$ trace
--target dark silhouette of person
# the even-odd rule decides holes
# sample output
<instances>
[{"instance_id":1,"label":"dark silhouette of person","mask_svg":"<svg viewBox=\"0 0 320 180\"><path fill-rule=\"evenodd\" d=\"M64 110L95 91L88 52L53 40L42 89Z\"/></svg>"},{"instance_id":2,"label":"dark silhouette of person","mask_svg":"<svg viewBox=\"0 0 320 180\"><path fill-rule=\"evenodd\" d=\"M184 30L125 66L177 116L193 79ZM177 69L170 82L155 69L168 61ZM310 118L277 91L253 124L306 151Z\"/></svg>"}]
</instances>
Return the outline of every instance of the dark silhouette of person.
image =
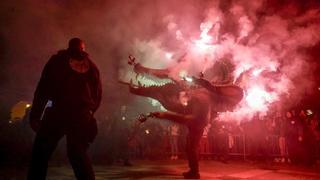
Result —
<instances>
[{"instance_id":1,"label":"dark silhouette of person","mask_svg":"<svg viewBox=\"0 0 320 180\"><path fill-rule=\"evenodd\" d=\"M222 162L226 164L229 158L228 155L229 151L228 142L228 130L227 123L220 121L214 121L213 128L212 130L214 131L214 140L213 140L215 144L214 149L218 159Z\"/></svg>"},{"instance_id":2,"label":"dark silhouette of person","mask_svg":"<svg viewBox=\"0 0 320 180\"><path fill-rule=\"evenodd\" d=\"M302 156L302 147L303 127L302 123L299 118L296 114L295 110L290 111L286 112L286 139L288 150L288 155L292 163L300 163L302 159L301 154Z\"/></svg>"},{"instance_id":3,"label":"dark silhouette of person","mask_svg":"<svg viewBox=\"0 0 320 180\"><path fill-rule=\"evenodd\" d=\"M176 113L168 111L166 112L153 112L150 114L154 117L162 119L167 119L179 123L186 125L188 129L187 141L186 146L186 150L189 167L189 171L182 173L185 179L200 179L199 168L199 162L198 164L199 157L199 153L198 151L200 143L201 138L205 127L208 123L209 119L211 119L211 107L210 102L208 98L205 94L207 92L197 92L192 90L188 90L187 92L184 91L180 93L179 99L185 110L185 114Z\"/></svg>"},{"instance_id":4,"label":"dark silhouette of person","mask_svg":"<svg viewBox=\"0 0 320 180\"><path fill-rule=\"evenodd\" d=\"M265 123L265 122L262 118L260 113L255 113L252 119L252 120L249 125L248 138L247 136L248 141L250 144L249 148L252 161L257 162L260 160L264 160L267 161L269 156L267 149L267 129Z\"/></svg>"},{"instance_id":5,"label":"dark silhouette of person","mask_svg":"<svg viewBox=\"0 0 320 180\"><path fill-rule=\"evenodd\" d=\"M132 166L132 164L129 159L130 155L130 147L129 143L130 129L129 120L115 118L112 123L111 125L109 137L113 138L109 141L113 142L110 145L110 150L112 151L107 153L111 156L110 159L110 164L113 164L115 161L122 160L124 166Z\"/></svg>"},{"instance_id":6,"label":"dark silhouette of person","mask_svg":"<svg viewBox=\"0 0 320 180\"><path fill-rule=\"evenodd\" d=\"M60 139L65 135L67 142L67 155L74 171L75 175L78 180L91 180L96 178L87 151L89 146L93 141L97 133L97 126L96 121L93 116L100 104L102 91L99 72L96 66L90 59L88 54L84 50L84 42L78 38L74 38L69 41L69 45L67 49L58 51L58 53L52 56L44 67L41 77L34 94L33 104L30 113L30 126L36 133L32 153L32 157L28 175L28 180L41 180L46 178L48 162Z\"/></svg>"}]
</instances>

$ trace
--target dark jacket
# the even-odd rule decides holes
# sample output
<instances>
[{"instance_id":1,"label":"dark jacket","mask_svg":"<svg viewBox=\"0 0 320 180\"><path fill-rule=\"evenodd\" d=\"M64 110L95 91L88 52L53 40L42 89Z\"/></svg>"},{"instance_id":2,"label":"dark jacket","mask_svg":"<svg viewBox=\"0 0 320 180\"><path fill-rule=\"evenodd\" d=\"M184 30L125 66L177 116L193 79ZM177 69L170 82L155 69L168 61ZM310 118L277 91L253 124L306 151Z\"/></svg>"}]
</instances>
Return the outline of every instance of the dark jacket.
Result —
<instances>
[{"instance_id":1,"label":"dark jacket","mask_svg":"<svg viewBox=\"0 0 320 180\"><path fill-rule=\"evenodd\" d=\"M67 88L72 86L70 79L72 73L76 73L71 68L69 64L70 54L67 50L61 50L56 54L51 57L45 66L42 73L41 78L34 94L34 98L33 103L30 114L30 120L40 120L41 116L48 101L51 100L53 104L53 107L66 111L78 111L84 109L90 110L93 114L100 105L102 92L101 83L98 70L95 64L88 57L89 65L89 70L85 74L85 80L87 84L88 88L88 92L90 92L90 96L86 97L79 97L79 94L74 95L79 99L84 99L80 102L68 102L68 100L73 94L67 93Z\"/></svg>"}]
</instances>

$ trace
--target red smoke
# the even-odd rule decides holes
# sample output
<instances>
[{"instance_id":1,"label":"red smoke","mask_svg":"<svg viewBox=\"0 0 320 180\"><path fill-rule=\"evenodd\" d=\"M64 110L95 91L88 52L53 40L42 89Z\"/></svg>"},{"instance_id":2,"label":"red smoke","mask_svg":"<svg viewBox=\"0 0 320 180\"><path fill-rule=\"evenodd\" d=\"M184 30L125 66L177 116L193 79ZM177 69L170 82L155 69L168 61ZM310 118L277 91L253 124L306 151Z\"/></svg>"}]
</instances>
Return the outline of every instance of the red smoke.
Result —
<instances>
[{"instance_id":1,"label":"red smoke","mask_svg":"<svg viewBox=\"0 0 320 180\"><path fill-rule=\"evenodd\" d=\"M226 118L230 118L239 120L250 117L256 112L267 112L269 108L276 104L281 104L284 99L290 99L291 104L297 103L301 97L298 97L308 89L313 88L313 77L309 74L314 70L309 62L310 57L303 51L314 46L320 41L320 9L315 8L307 9L298 13L295 11L297 4L293 4L294 10L290 10L270 13L265 9L266 1L256 1L250 5L241 1L230 4L229 8L222 10L218 5L220 4L213 5L205 11L204 18L202 22L198 24L198 28L192 28L186 29L180 28L178 20L182 17L177 17L173 14L169 15L162 20L167 24L167 33L176 38L171 41L181 48L171 49L165 45L164 39L158 37L153 40L149 41L138 39L133 46L134 51L140 58L143 65L155 68L170 68L172 78L180 78L180 76L196 76L203 71L206 79L211 77L206 77L214 63L226 58L233 63L233 70L231 73L233 77L233 82L243 88L245 92L245 97L234 112L219 113ZM198 29L194 32L190 32L190 29ZM279 111L282 108L277 106ZM299 79L299 84L295 81Z\"/></svg>"}]
</instances>

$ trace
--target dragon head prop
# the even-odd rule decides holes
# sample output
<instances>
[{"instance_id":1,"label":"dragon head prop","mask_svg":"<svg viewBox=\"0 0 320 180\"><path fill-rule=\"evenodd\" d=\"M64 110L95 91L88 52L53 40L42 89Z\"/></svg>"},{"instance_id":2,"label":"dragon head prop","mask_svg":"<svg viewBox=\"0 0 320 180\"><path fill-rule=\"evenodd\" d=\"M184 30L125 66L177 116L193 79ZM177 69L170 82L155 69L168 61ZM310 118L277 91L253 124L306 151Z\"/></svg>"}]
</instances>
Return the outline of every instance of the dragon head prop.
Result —
<instances>
[{"instance_id":1,"label":"dragon head prop","mask_svg":"<svg viewBox=\"0 0 320 180\"><path fill-rule=\"evenodd\" d=\"M188 81L184 79L178 81L173 79L169 77L169 69L154 69L145 67L138 63L133 63L132 58L129 64L134 65L134 72L140 75L147 76L152 76L158 79L167 79L166 83L154 85L147 86L138 82L137 85L132 83L132 81L129 83L123 83L129 86L130 93L141 96L147 97L158 100L164 108L170 111L178 113L183 113L183 105L184 105L181 101L181 95L183 91L191 98L194 96L205 96L210 102L213 111L218 112L232 111L236 106L243 98L243 91L240 87L233 85L213 85L208 81L202 78L193 77Z\"/></svg>"}]
</instances>

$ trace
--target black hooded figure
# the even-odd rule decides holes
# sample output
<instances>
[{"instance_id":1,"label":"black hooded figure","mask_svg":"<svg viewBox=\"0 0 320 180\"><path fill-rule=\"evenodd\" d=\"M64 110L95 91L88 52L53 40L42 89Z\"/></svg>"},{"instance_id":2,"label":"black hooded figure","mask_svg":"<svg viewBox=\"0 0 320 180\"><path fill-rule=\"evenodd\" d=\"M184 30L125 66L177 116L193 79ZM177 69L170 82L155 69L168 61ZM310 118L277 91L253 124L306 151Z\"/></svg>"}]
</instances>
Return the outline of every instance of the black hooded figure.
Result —
<instances>
[{"instance_id":1,"label":"black hooded figure","mask_svg":"<svg viewBox=\"0 0 320 180\"><path fill-rule=\"evenodd\" d=\"M67 142L67 154L77 179L90 180L95 179L94 172L87 151L90 143L92 143L97 133L97 126L96 121L93 116L100 104L102 91L99 72L95 64L90 60L88 55L84 50L84 44L82 40L78 38L74 38L69 41L69 47L65 50L61 50L56 54L52 56L45 66L42 73L41 78L35 91L33 103L30 114L30 123L31 127L36 133L35 139L32 152L32 158L28 174L28 180L42 180L46 178L48 162L60 139L65 135Z\"/></svg>"}]
</instances>

